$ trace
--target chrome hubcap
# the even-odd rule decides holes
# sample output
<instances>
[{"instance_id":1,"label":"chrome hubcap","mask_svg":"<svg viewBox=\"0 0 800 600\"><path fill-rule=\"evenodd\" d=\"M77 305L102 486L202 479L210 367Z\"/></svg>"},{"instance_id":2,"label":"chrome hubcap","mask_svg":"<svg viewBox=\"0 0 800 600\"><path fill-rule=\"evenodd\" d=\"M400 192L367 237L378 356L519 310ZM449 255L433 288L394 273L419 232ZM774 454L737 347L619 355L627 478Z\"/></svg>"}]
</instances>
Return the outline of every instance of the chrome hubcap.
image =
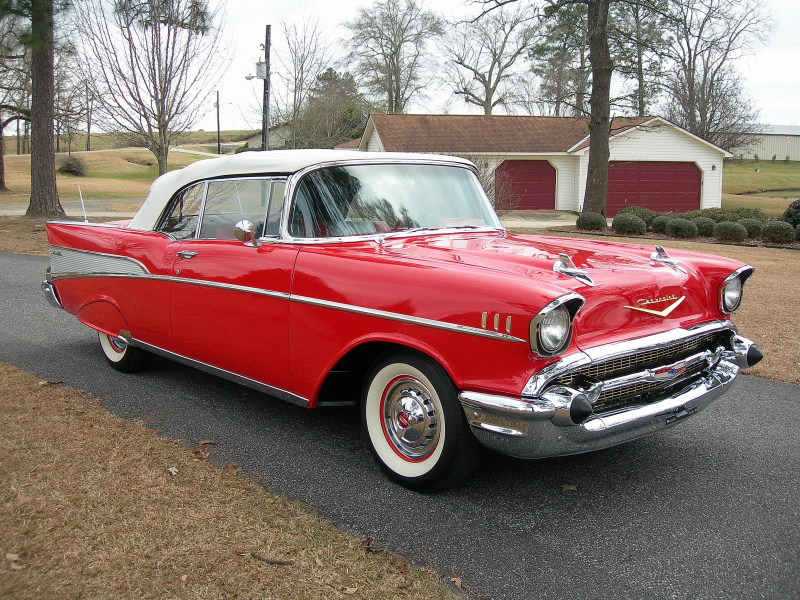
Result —
<instances>
[{"instance_id":1,"label":"chrome hubcap","mask_svg":"<svg viewBox=\"0 0 800 600\"><path fill-rule=\"evenodd\" d=\"M121 353L125 351L127 344L123 341L115 337L107 336L109 342L112 347L116 352Z\"/></svg>"},{"instance_id":2,"label":"chrome hubcap","mask_svg":"<svg viewBox=\"0 0 800 600\"><path fill-rule=\"evenodd\" d=\"M439 437L436 408L426 387L416 379L409 377L404 377L393 382L385 392L383 404L383 421L388 440L399 454L411 460L421 460L429 456L436 447Z\"/></svg>"}]
</instances>

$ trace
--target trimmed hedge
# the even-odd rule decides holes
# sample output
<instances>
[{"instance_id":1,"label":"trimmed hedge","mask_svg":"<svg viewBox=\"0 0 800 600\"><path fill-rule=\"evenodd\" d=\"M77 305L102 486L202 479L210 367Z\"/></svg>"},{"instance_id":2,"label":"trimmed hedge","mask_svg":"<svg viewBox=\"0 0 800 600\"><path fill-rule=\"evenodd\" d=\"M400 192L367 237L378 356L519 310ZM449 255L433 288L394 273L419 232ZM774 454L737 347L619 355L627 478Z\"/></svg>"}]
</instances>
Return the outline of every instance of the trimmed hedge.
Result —
<instances>
[{"instance_id":1,"label":"trimmed hedge","mask_svg":"<svg viewBox=\"0 0 800 600\"><path fill-rule=\"evenodd\" d=\"M707 217L695 217L690 220L696 226L698 235L705 237L709 237L713 236L713 230L716 223L714 220Z\"/></svg>"},{"instance_id":2,"label":"trimmed hedge","mask_svg":"<svg viewBox=\"0 0 800 600\"><path fill-rule=\"evenodd\" d=\"M723 241L742 242L747 238L747 230L744 226L737 222L729 221L724 221L717 224L714 228L713 233L714 237Z\"/></svg>"},{"instance_id":3,"label":"trimmed hedge","mask_svg":"<svg viewBox=\"0 0 800 600\"><path fill-rule=\"evenodd\" d=\"M665 227L665 234L670 237L683 238L696 238L698 235L698 229L696 225L689 220L678 218L670 219Z\"/></svg>"},{"instance_id":4,"label":"trimmed hedge","mask_svg":"<svg viewBox=\"0 0 800 600\"><path fill-rule=\"evenodd\" d=\"M579 215L576 221L576 227L580 230L604 230L607 226L607 222L605 217L599 213L587 212Z\"/></svg>"},{"instance_id":5,"label":"trimmed hedge","mask_svg":"<svg viewBox=\"0 0 800 600\"><path fill-rule=\"evenodd\" d=\"M619 211L619 214L632 214L644 220L648 229L651 227L652 222L659 214L659 213L643 206L629 206Z\"/></svg>"},{"instance_id":6,"label":"trimmed hedge","mask_svg":"<svg viewBox=\"0 0 800 600\"><path fill-rule=\"evenodd\" d=\"M763 230L764 226L760 221L753 219L742 219L738 222L746 228L748 234L748 238L756 239L760 238Z\"/></svg>"},{"instance_id":7,"label":"trimmed hedge","mask_svg":"<svg viewBox=\"0 0 800 600\"><path fill-rule=\"evenodd\" d=\"M652 231L656 233L664 233L666 225L673 217L668 216L664 215L659 215L652 221L651 226Z\"/></svg>"},{"instance_id":8,"label":"trimmed hedge","mask_svg":"<svg viewBox=\"0 0 800 600\"><path fill-rule=\"evenodd\" d=\"M623 214L618 213L614 218L612 222L612 228L615 232L625 234L635 234L642 235L646 233L647 227L644 220L635 215L622 213Z\"/></svg>"},{"instance_id":9,"label":"trimmed hedge","mask_svg":"<svg viewBox=\"0 0 800 600\"><path fill-rule=\"evenodd\" d=\"M795 230L790 223L783 221L770 221L764 228L762 232L762 238L764 242L777 243L791 243L795 237Z\"/></svg>"},{"instance_id":10,"label":"trimmed hedge","mask_svg":"<svg viewBox=\"0 0 800 600\"><path fill-rule=\"evenodd\" d=\"M731 209L713 208L697 210L684 213L680 215L674 215L690 220L697 217L704 217L712 219L718 223L727 221L736 222L744 218L750 218L755 219L763 223L767 223L768 217L763 211L759 209L741 207Z\"/></svg>"},{"instance_id":11,"label":"trimmed hedge","mask_svg":"<svg viewBox=\"0 0 800 600\"><path fill-rule=\"evenodd\" d=\"M787 208L783 214L781 218L782 221L789 223L795 228L800 226L800 198L791 203Z\"/></svg>"}]
</instances>

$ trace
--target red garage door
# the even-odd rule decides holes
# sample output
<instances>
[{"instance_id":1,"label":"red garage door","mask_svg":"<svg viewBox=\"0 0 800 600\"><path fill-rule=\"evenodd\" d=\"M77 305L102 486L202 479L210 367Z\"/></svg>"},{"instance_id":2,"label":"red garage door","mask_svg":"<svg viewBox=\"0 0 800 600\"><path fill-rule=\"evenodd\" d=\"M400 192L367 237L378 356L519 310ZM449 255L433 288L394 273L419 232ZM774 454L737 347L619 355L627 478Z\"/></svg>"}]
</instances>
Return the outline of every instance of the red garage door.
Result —
<instances>
[{"instance_id":1,"label":"red garage door","mask_svg":"<svg viewBox=\"0 0 800 600\"><path fill-rule=\"evenodd\" d=\"M683 212L700 208L701 186L702 177L700 169L693 163L685 162L634 162L613 161L609 163L609 174L607 204L607 216L612 217L627 206L643 206L658 211Z\"/></svg>"},{"instance_id":2,"label":"red garage door","mask_svg":"<svg viewBox=\"0 0 800 600\"><path fill-rule=\"evenodd\" d=\"M501 197L510 197L511 201L508 207L517 210L535 210L540 209L555 210L556 169L547 160L506 160L498 166L495 172L495 190L497 195Z\"/></svg>"}]
</instances>

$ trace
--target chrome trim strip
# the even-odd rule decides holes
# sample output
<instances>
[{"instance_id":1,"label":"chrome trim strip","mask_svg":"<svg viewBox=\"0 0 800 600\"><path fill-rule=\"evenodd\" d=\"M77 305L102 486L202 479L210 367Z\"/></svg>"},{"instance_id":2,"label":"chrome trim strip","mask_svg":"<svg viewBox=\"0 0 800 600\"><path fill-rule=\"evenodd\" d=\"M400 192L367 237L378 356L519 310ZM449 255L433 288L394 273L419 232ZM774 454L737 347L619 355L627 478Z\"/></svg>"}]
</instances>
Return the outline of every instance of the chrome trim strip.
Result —
<instances>
[{"instance_id":1,"label":"chrome trim strip","mask_svg":"<svg viewBox=\"0 0 800 600\"><path fill-rule=\"evenodd\" d=\"M134 339L130 335L126 336L121 333L121 337L130 345L141 348L150 352L187 365L197 369L223 378L248 387L302 407L306 408L311 404L309 400L293 393L251 379L207 364Z\"/></svg>"},{"instance_id":2,"label":"chrome trim strip","mask_svg":"<svg viewBox=\"0 0 800 600\"><path fill-rule=\"evenodd\" d=\"M701 336L706 334L728 330L736 332L735 325L729 320L720 320L695 326L688 329L675 329L653 335L591 348L562 357L560 361L547 366L529 379L521 394L525 397L538 397L549 382L573 370L595 363L602 362L637 353L657 349L695 337Z\"/></svg>"},{"instance_id":3,"label":"chrome trim strip","mask_svg":"<svg viewBox=\"0 0 800 600\"><path fill-rule=\"evenodd\" d=\"M52 277L55 279L66 279L87 277L98 278L112 277L142 279L146 279L188 284L212 288L235 291L280 299L337 310L432 328L508 342L516 342L527 343L527 340L498 332L462 325L352 305L257 288L171 276L150 275L144 276L132 276L124 274L82 274L70 273Z\"/></svg>"},{"instance_id":4,"label":"chrome trim strip","mask_svg":"<svg viewBox=\"0 0 800 600\"><path fill-rule=\"evenodd\" d=\"M291 301L296 302L370 316L443 330L510 342L519 342L526 343L526 340L502 333L451 323L374 309L301 296L291 295Z\"/></svg>"}]
</instances>

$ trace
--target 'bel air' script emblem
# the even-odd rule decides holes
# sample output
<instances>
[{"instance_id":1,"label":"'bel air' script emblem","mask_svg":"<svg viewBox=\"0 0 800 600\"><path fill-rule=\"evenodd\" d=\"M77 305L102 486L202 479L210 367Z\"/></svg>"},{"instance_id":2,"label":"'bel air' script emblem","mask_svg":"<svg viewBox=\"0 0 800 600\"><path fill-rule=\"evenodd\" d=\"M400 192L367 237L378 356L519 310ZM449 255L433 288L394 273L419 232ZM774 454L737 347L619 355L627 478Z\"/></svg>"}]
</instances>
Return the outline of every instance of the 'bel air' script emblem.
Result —
<instances>
[{"instance_id":1,"label":"'bel air' script emblem","mask_svg":"<svg viewBox=\"0 0 800 600\"><path fill-rule=\"evenodd\" d=\"M662 317L666 317L684 301L685 295L679 298L673 294L669 296L652 299L641 299L637 300L637 306L624 306L626 308L651 314ZM645 306L673 301L668 307L661 311L652 310L643 306Z\"/></svg>"}]
</instances>

